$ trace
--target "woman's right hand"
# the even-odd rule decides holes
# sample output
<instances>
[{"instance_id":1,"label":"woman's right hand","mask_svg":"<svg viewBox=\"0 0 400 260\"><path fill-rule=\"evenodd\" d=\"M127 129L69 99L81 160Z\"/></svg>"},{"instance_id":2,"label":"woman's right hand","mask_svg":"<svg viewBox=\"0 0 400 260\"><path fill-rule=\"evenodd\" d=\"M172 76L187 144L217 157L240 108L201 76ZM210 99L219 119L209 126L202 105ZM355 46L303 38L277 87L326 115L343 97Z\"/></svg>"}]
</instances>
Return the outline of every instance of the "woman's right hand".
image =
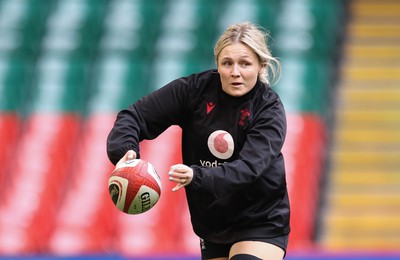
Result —
<instances>
[{"instance_id":1,"label":"woman's right hand","mask_svg":"<svg viewBox=\"0 0 400 260\"><path fill-rule=\"evenodd\" d=\"M127 161L131 160L136 159L137 155L135 151L131 150L128 150L124 156L120 159L116 165L116 167L117 167L122 164L126 162Z\"/></svg>"}]
</instances>

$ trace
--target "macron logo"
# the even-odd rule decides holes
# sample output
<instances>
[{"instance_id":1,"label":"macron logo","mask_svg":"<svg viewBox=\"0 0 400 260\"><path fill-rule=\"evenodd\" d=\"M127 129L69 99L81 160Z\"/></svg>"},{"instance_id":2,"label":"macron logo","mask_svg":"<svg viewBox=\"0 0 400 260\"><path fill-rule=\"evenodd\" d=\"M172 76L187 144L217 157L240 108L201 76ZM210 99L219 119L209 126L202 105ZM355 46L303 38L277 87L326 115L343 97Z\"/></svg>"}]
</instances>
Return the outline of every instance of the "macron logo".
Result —
<instances>
[{"instance_id":1,"label":"macron logo","mask_svg":"<svg viewBox=\"0 0 400 260\"><path fill-rule=\"evenodd\" d=\"M214 103L210 101L206 103L206 109L208 115L211 111L212 111L215 106L215 103Z\"/></svg>"}]
</instances>

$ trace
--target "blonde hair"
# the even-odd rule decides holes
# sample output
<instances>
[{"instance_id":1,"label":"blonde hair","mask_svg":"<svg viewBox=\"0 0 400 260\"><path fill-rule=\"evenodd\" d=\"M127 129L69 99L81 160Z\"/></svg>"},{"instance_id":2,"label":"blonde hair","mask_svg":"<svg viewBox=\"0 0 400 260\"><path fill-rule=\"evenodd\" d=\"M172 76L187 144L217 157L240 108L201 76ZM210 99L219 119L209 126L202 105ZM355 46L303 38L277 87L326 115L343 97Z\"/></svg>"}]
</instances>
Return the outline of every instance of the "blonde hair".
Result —
<instances>
[{"instance_id":1,"label":"blonde hair","mask_svg":"<svg viewBox=\"0 0 400 260\"><path fill-rule=\"evenodd\" d=\"M214 56L218 65L218 59L219 55L223 48L229 45L240 42L246 45L254 51L263 67L263 69L259 76L260 81L265 83L272 84L276 83L279 79L281 74L281 66L279 61L274 57L272 55L267 45L267 39L269 36L268 32L267 32L259 26L249 22L244 22L229 26L226 30L220 37L217 42L214 48Z\"/></svg>"}]
</instances>

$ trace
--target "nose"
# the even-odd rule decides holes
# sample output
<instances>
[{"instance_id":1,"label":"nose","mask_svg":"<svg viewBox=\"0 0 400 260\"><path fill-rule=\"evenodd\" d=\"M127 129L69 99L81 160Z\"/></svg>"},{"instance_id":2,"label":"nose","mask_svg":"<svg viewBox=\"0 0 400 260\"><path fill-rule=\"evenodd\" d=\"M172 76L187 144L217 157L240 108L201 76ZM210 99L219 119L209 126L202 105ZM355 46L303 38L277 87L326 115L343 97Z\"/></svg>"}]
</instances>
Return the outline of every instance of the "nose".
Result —
<instances>
[{"instance_id":1,"label":"nose","mask_svg":"<svg viewBox=\"0 0 400 260\"><path fill-rule=\"evenodd\" d=\"M240 73L239 69L237 65L233 65L231 73L231 76L237 78L235 77L240 77Z\"/></svg>"}]
</instances>

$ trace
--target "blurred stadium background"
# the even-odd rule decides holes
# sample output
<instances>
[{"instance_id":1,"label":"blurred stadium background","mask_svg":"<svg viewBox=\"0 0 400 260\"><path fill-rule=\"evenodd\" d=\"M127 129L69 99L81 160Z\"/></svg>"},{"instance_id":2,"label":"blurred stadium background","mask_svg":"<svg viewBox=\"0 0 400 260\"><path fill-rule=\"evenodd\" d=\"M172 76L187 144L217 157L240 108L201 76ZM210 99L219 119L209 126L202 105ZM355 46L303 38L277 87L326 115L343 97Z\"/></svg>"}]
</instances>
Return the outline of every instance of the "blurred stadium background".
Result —
<instances>
[{"instance_id":1,"label":"blurred stadium background","mask_svg":"<svg viewBox=\"0 0 400 260\"><path fill-rule=\"evenodd\" d=\"M242 21L253 21L268 29L271 34L270 47L283 64L283 77L275 87L283 99L288 113L288 136L284 149L292 208L292 230L287 259L400 259L400 1L391 0L75 0L0 0L0 259L178 259L182 260L199 259L198 241L192 232L183 192L172 194L165 174L170 164L180 162L179 129L172 127L156 140L142 143L142 157L155 165L163 179L164 188L160 203L148 213L136 216L124 215L116 210L108 196L106 180L113 167L105 156L105 140L117 112L142 96L177 77L201 70L215 67L212 51L217 36L230 24Z\"/></svg>"}]
</instances>

